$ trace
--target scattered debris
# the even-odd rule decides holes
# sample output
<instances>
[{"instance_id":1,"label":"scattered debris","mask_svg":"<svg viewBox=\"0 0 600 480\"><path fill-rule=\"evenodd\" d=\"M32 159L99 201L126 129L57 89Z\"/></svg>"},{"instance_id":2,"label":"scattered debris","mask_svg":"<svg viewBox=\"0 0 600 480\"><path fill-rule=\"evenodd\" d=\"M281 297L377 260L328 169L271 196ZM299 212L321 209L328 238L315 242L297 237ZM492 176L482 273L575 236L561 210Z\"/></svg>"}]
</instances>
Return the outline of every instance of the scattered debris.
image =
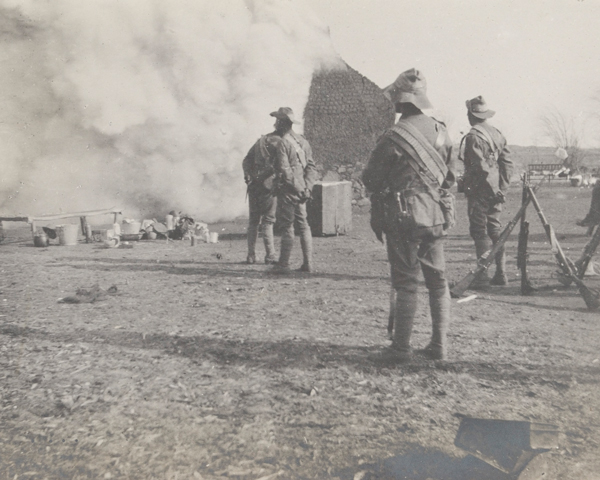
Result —
<instances>
[{"instance_id":1,"label":"scattered debris","mask_svg":"<svg viewBox=\"0 0 600 480\"><path fill-rule=\"evenodd\" d=\"M463 303L468 302L477 298L479 296L475 294L473 294L469 296L458 300L457 303Z\"/></svg>"},{"instance_id":2,"label":"scattered debris","mask_svg":"<svg viewBox=\"0 0 600 480\"><path fill-rule=\"evenodd\" d=\"M95 285L88 290L81 288L77 290L75 296L69 296L59 299L58 303L68 303L72 304L89 303L93 303L97 301L102 300L108 295L115 295L117 292L117 287L114 285L110 287L106 290L104 290L97 285Z\"/></svg>"}]
</instances>

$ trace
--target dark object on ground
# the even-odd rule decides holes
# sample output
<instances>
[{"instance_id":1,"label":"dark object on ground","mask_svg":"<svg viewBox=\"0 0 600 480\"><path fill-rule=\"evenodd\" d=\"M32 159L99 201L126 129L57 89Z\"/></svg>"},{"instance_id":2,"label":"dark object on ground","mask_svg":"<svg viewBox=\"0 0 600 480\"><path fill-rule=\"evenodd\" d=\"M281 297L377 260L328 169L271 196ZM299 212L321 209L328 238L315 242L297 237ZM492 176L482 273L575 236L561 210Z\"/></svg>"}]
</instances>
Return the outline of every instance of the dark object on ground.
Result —
<instances>
[{"instance_id":1,"label":"dark object on ground","mask_svg":"<svg viewBox=\"0 0 600 480\"><path fill-rule=\"evenodd\" d=\"M50 239L55 239L57 238L57 234L55 229L52 229L48 227L42 227L42 228L44 232L48 237Z\"/></svg>"},{"instance_id":2,"label":"dark object on ground","mask_svg":"<svg viewBox=\"0 0 600 480\"><path fill-rule=\"evenodd\" d=\"M558 447L558 427L553 425L520 421L508 421L504 420L471 418L467 417L462 419L454 442L456 446L470 452L474 457L467 457L471 464L466 479L496 478L506 480L531 480L541 478L547 475L547 466L544 458L533 458ZM490 475L481 476L481 471L489 468ZM471 475L477 471L476 477Z\"/></svg>"},{"instance_id":3,"label":"dark object on ground","mask_svg":"<svg viewBox=\"0 0 600 480\"><path fill-rule=\"evenodd\" d=\"M193 230L195 223L194 219L187 215L183 214L180 218L174 230L168 231L168 237L175 240L180 240L184 238L187 233Z\"/></svg>"},{"instance_id":4,"label":"dark object on ground","mask_svg":"<svg viewBox=\"0 0 600 480\"><path fill-rule=\"evenodd\" d=\"M102 300L108 295L113 295L117 293L117 287L114 285L110 287L106 290L104 290L97 285L93 285L89 290L81 288L77 290L75 296L68 296L63 298L59 300L59 303L68 303L72 304L87 303L93 303L97 301Z\"/></svg>"},{"instance_id":5,"label":"dark object on ground","mask_svg":"<svg viewBox=\"0 0 600 480\"><path fill-rule=\"evenodd\" d=\"M49 241L48 236L44 233L39 233L34 236L34 246L39 247L46 247L49 245Z\"/></svg>"}]
</instances>

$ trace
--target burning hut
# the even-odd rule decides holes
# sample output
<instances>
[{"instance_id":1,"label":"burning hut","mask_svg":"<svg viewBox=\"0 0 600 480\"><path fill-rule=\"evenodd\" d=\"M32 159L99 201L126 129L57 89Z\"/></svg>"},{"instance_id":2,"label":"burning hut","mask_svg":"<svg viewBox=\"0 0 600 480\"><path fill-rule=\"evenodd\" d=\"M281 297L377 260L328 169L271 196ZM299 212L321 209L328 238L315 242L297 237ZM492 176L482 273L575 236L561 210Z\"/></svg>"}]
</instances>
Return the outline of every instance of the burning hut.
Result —
<instances>
[{"instance_id":1,"label":"burning hut","mask_svg":"<svg viewBox=\"0 0 600 480\"><path fill-rule=\"evenodd\" d=\"M360 178L362 171L379 136L393 124L395 116L393 106L383 94L381 88L346 64L344 68L320 72L314 75L310 89L308 101L304 113L304 132L313 149L314 155L323 169L323 179L331 181L348 180L353 183L353 199L359 203L365 194Z\"/></svg>"}]
</instances>

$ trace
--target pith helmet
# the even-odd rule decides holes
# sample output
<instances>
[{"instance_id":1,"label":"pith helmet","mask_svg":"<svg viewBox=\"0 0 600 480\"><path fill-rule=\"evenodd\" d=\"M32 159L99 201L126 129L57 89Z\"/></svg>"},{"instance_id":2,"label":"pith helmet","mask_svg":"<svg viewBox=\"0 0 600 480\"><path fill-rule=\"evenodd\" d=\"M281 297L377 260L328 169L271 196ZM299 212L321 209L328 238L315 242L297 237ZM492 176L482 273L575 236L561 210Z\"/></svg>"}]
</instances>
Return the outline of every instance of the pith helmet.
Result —
<instances>
[{"instance_id":1,"label":"pith helmet","mask_svg":"<svg viewBox=\"0 0 600 480\"><path fill-rule=\"evenodd\" d=\"M394 103L411 103L421 110L426 109L432 109L433 107L426 95L427 87L425 77L419 70L412 68L400 74L397 78L394 83L385 88L383 92L386 97Z\"/></svg>"},{"instance_id":2,"label":"pith helmet","mask_svg":"<svg viewBox=\"0 0 600 480\"><path fill-rule=\"evenodd\" d=\"M296 120L292 109L288 107L280 107L277 111L273 112L270 113L270 116L281 119L287 119L293 123L295 124L299 124L300 122Z\"/></svg>"},{"instance_id":3,"label":"pith helmet","mask_svg":"<svg viewBox=\"0 0 600 480\"><path fill-rule=\"evenodd\" d=\"M493 110L489 109L483 97L482 96L478 96L474 98L466 101L467 110L476 117L481 119L485 119L490 118L494 116L496 112Z\"/></svg>"}]
</instances>

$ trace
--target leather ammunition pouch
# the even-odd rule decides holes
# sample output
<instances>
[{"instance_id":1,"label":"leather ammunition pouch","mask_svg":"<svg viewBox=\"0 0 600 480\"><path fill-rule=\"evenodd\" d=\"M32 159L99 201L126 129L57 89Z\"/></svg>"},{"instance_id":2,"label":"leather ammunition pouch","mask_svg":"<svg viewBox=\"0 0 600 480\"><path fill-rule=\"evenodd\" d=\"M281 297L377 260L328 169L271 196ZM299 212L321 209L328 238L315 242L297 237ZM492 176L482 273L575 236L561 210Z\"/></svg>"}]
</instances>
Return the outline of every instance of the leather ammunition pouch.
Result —
<instances>
[{"instance_id":1,"label":"leather ammunition pouch","mask_svg":"<svg viewBox=\"0 0 600 480\"><path fill-rule=\"evenodd\" d=\"M417 189L406 189L401 191L393 192L388 196L386 203L386 223L399 222L400 226L404 228L426 228L445 224L445 218L441 207L439 195L435 196L432 194L436 192L424 187Z\"/></svg>"}]
</instances>

